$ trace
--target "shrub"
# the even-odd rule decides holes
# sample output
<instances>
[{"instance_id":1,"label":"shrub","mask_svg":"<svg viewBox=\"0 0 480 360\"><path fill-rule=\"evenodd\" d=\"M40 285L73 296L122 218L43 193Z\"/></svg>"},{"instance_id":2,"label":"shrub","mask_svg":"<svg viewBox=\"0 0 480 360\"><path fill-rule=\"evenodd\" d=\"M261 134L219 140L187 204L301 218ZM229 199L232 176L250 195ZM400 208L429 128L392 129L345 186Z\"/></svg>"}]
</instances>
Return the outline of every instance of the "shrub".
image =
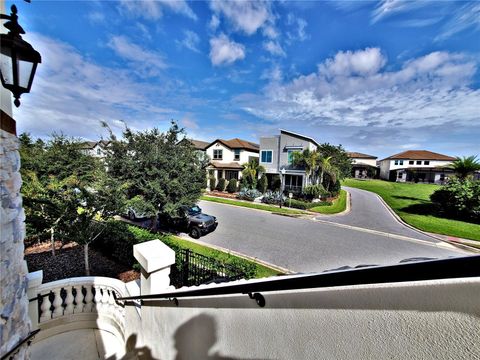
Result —
<instances>
[{"instance_id":1,"label":"shrub","mask_svg":"<svg viewBox=\"0 0 480 360\"><path fill-rule=\"evenodd\" d=\"M337 196L340 192L341 188L341 184L340 181L336 181L332 186L331 184L330 190L329 188L331 196L333 197Z\"/></svg>"},{"instance_id":2,"label":"shrub","mask_svg":"<svg viewBox=\"0 0 480 360\"><path fill-rule=\"evenodd\" d=\"M314 203L308 202L303 201L294 199L287 199L286 202L286 204L293 208L295 208L305 210L318 206L318 203Z\"/></svg>"},{"instance_id":3,"label":"shrub","mask_svg":"<svg viewBox=\"0 0 480 360\"><path fill-rule=\"evenodd\" d=\"M321 184L316 184L314 185L308 185L304 187L303 192L303 193L307 199L314 199L318 198L327 194L327 192Z\"/></svg>"},{"instance_id":4,"label":"shrub","mask_svg":"<svg viewBox=\"0 0 480 360\"><path fill-rule=\"evenodd\" d=\"M261 178L258 180L257 185L257 191L258 189L261 193L265 193L267 189L268 183L268 182L267 178L265 174L262 174Z\"/></svg>"},{"instance_id":5,"label":"shrub","mask_svg":"<svg viewBox=\"0 0 480 360\"><path fill-rule=\"evenodd\" d=\"M438 211L448 216L464 220L466 219L470 219L476 222L480 222L480 181L462 180L455 178L451 178L445 186L433 193L430 198L432 202L436 205Z\"/></svg>"},{"instance_id":6,"label":"shrub","mask_svg":"<svg viewBox=\"0 0 480 360\"><path fill-rule=\"evenodd\" d=\"M113 220L106 222L104 231L100 235L92 244L92 246L113 259L128 266L132 266L135 262L135 258L133 256L133 247L137 242L135 235L130 232L128 224L118 221Z\"/></svg>"},{"instance_id":7,"label":"shrub","mask_svg":"<svg viewBox=\"0 0 480 360\"><path fill-rule=\"evenodd\" d=\"M209 179L209 186L210 190L214 190L216 185L216 178L212 176Z\"/></svg>"},{"instance_id":8,"label":"shrub","mask_svg":"<svg viewBox=\"0 0 480 360\"><path fill-rule=\"evenodd\" d=\"M227 190L229 193L233 193L237 191L237 180L235 179L231 179L228 184L227 186Z\"/></svg>"},{"instance_id":9,"label":"shrub","mask_svg":"<svg viewBox=\"0 0 480 360\"><path fill-rule=\"evenodd\" d=\"M276 191L280 191L281 187L281 179L279 175L274 175L271 182L271 190Z\"/></svg>"},{"instance_id":10,"label":"shrub","mask_svg":"<svg viewBox=\"0 0 480 360\"><path fill-rule=\"evenodd\" d=\"M283 198L283 203L285 203L286 199L286 197L279 191L271 192L273 191L267 191L262 198L262 202L268 204L272 204L279 205Z\"/></svg>"},{"instance_id":11,"label":"shrub","mask_svg":"<svg viewBox=\"0 0 480 360\"><path fill-rule=\"evenodd\" d=\"M220 178L218 181L217 185L216 190L220 191L224 191L226 186L226 180L224 178Z\"/></svg>"},{"instance_id":12,"label":"shrub","mask_svg":"<svg viewBox=\"0 0 480 360\"><path fill-rule=\"evenodd\" d=\"M237 194L237 198L240 199L245 200L252 201L256 198L261 196L261 194L258 190L254 189L248 189L244 188Z\"/></svg>"}]
</instances>

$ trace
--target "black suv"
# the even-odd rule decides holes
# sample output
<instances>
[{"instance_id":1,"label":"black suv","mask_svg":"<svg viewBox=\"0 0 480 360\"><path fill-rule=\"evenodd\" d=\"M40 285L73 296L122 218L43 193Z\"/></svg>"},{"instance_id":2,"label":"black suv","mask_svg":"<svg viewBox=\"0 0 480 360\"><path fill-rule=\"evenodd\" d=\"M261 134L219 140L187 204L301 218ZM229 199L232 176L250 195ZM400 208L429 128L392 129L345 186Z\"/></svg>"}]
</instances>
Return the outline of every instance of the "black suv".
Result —
<instances>
[{"instance_id":1,"label":"black suv","mask_svg":"<svg viewBox=\"0 0 480 360\"><path fill-rule=\"evenodd\" d=\"M167 217L163 216L159 218L160 226L166 226L174 229L177 231L187 232L193 238L197 239L206 234L215 230L218 225L216 217L202 213L202 210L196 205L192 206L181 206L178 212L178 217Z\"/></svg>"}]
</instances>

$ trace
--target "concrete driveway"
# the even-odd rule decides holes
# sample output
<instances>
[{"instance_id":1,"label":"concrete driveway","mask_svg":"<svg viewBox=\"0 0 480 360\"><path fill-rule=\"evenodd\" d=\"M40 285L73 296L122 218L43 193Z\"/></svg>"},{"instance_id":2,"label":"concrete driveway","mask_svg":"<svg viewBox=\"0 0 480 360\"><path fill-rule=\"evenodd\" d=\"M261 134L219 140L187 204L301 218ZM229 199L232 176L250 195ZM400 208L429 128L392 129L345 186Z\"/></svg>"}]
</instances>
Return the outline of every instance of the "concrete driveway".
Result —
<instances>
[{"instance_id":1,"label":"concrete driveway","mask_svg":"<svg viewBox=\"0 0 480 360\"><path fill-rule=\"evenodd\" d=\"M368 264L386 265L396 263L403 259L415 257L444 258L452 256L464 256L468 253L431 238L425 240L418 236L411 237L387 232L376 232L348 227L334 223L287 217L256 210L209 202L202 200L199 204L203 211L218 218L219 226L214 232L202 237L201 241L239 252L296 272L316 272L347 265L352 266Z\"/></svg>"}]
</instances>

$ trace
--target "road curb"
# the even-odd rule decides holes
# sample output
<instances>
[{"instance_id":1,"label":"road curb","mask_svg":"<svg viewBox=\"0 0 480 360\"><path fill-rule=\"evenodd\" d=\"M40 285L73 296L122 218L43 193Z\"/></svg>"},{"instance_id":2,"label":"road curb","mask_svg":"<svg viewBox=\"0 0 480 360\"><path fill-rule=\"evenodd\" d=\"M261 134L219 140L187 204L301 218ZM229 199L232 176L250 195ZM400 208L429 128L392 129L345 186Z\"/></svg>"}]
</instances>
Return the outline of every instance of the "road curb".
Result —
<instances>
[{"instance_id":1,"label":"road curb","mask_svg":"<svg viewBox=\"0 0 480 360\"><path fill-rule=\"evenodd\" d=\"M257 258L252 257L236 251L229 249L216 245L211 244L185 236L186 237L176 235L172 235L184 240L189 241L196 244L214 249L220 251L251 261L257 263L261 265L286 274L297 274L297 272L292 271L288 269L281 267Z\"/></svg>"},{"instance_id":2,"label":"road curb","mask_svg":"<svg viewBox=\"0 0 480 360\"><path fill-rule=\"evenodd\" d=\"M466 245L462 243L457 242L448 240L440 237L433 233L426 232L412 226L401 219L401 217L393 211L393 210L385 201L381 196L373 192L370 192L377 196L382 204L388 210L395 220L404 226L419 233L432 238L443 242L455 248L461 248L461 249L476 253L480 253L480 249Z\"/></svg>"},{"instance_id":3,"label":"road curb","mask_svg":"<svg viewBox=\"0 0 480 360\"><path fill-rule=\"evenodd\" d=\"M344 190L346 193L346 207L344 211L338 213L332 214L324 214L311 211L309 211L309 214L313 215L316 217L323 217L327 218L339 216L343 216L348 214L351 210L351 196L350 192L344 189L341 190Z\"/></svg>"}]
</instances>

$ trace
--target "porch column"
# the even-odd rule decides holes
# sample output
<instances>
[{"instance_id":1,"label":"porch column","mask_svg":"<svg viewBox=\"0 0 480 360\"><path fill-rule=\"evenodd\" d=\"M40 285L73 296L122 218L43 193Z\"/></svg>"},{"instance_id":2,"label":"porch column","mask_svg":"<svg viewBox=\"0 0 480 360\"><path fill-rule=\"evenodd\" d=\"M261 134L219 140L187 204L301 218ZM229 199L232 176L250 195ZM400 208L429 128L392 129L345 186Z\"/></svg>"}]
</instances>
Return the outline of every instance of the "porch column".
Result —
<instances>
[{"instance_id":1,"label":"porch column","mask_svg":"<svg viewBox=\"0 0 480 360\"><path fill-rule=\"evenodd\" d=\"M169 277L171 265L175 264L175 252L158 239L134 245L133 249L135 259L141 264L141 282L140 287L141 295L155 294L166 290L170 288L170 277Z\"/></svg>"}]
</instances>

